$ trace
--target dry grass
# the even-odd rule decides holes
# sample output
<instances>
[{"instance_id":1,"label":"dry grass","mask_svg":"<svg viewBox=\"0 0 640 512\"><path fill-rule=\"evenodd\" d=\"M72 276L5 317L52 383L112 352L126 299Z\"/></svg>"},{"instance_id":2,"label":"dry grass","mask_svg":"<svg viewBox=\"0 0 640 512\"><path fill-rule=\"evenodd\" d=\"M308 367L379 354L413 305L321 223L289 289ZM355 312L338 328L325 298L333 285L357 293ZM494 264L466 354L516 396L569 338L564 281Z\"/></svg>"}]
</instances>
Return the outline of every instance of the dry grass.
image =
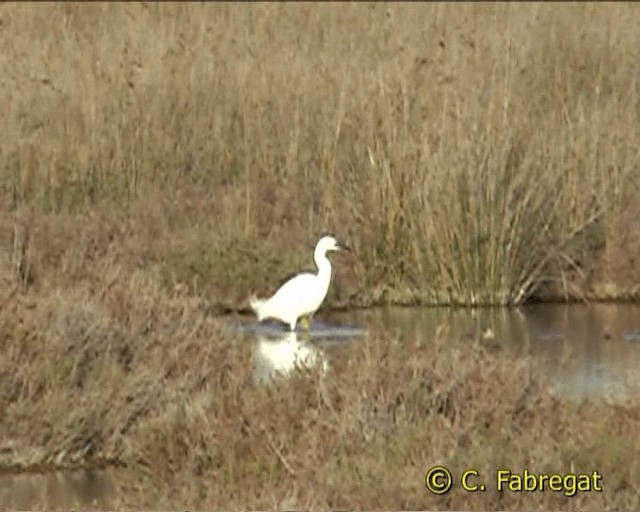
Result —
<instances>
[{"instance_id":1,"label":"dry grass","mask_svg":"<svg viewBox=\"0 0 640 512\"><path fill-rule=\"evenodd\" d=\"M0 448L0 467L39 467L106 462L125 463L128 480L120 484L122 504L139 507L280 508L555 508L589 510L638 508L638 449L627 441L639 437L640 419L635 405L562 404L551 396L531 365L475 345L377 335L355 347L348 359L334 358L328 378L304 374L270 386L256 386L251 379L251 344L235 335L215 313L242 308L251 292L266 293L277 277L310 262L310 249L320 231L333 231L353 247L355 255L341 257L328 305L387 303L517 303L530 298L638 298L640 275L631 256L640 250L638 186L640 11L636 5L384 4L66 4L3 4L0 10L0 97L5 125L0 143ZM568 499L552 494L453 493L436 499L422 487L426 468L442 462L457 472L470 465L489 475L502 465L541 471L601 471L607 492Z\"/></svg>"},{"instance_id":2,"label":"dry grass","mask_svg":"<svg viewBox=\"0 0 640 512\"><path fill-rule=\"evenodd\" d=\"M360 302L515 303L546 293L571 299L588 295L589 271L635 227L619 224L625 210L634 208L638 185L639 85L637 76L640 10L634 5L329 5L247 5L111 4L34 6L23 4L2 6L0 99L6 107L4 136L0 142L0 196L8 212L112 212L138 201L149 208L151 201L180 202L172 234L182 246L157 255L166 267L159 275L193 287L193 280L214 281L232 268L197 260L200 255L234 244L244 250L229 259L251 267L264 242L267 255L283 245L293 248L278 264L281 271L327 228L350 242L359 258L351 264L349 296ZM236 276L243 289L253 285L246 272Z\"/></svg>"},{"instance_id":3,"label":"dry grass","mask_svg":"<svg viewBox=\"0 0 640 512\"><path fill-rule=\"evenodd\" d=\"M640 430L640 414L635 404L563 403L553 397L531 361L520 360L472 341L454 341L445 336L430 340L417 333L404 341L381 333L351 347L348 359L329 350L331 370L325 377L311 370L265 385L257 385L253 378L252 343L235 335L226 322L206 315L196 300L172 300L141 279L115 285L101 299L84 293L23 298L0 315L0 387L1 463L2 467L51 467L113 463L126 465L119 470L117 500L121 506L139 508L188 508L317 509L321 508L486 509L559 508L571 510L632 509L640 504L637 488L640 454L632 442ZM456 489L444 497L432 497L424 487L424 473L434 464L445 464L458 475L469 466L489 476L499 468L545 472L590 472L595 469L604 475L605 491L569 498L553 493L498 493L490 484L486 493L472 494Z\"/></svg>"}]
</instances>

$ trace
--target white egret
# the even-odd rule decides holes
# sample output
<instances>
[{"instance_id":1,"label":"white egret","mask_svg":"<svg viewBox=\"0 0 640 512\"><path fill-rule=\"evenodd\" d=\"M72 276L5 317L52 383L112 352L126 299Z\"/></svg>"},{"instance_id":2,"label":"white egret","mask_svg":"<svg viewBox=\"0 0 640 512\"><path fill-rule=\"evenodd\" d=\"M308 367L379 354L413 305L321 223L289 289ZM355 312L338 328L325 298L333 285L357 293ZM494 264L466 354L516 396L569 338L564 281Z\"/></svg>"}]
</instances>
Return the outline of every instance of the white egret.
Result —
<instances>
[{"instance_id":1,"label":"white egret","mask_svg":"<svg viewBox=\"0 0 640 512\"><path fill-rule=\"evenodd\" d=\"M300 273L282 285L272 297L262 300L254 296L251 300L251 306L260 321L269 318L277 319L289 325L291 332L295 330L298 318L304 317L307 330L309 329L309 318L320 307L326 296L330 284L332 269L331 264L326 255L327 252L343 249L333 236L323 236L317 243L314 253L314 261L318 270L317 274L309 273Z\"/></svg>"}]
</instances>

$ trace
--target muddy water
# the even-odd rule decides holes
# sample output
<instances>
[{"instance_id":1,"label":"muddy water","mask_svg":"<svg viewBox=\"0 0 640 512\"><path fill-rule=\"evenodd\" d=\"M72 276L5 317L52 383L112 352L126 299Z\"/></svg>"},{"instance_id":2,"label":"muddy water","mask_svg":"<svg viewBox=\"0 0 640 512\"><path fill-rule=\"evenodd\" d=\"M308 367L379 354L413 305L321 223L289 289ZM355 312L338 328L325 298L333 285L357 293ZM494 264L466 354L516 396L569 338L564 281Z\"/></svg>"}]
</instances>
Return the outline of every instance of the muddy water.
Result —
<instances>
[{"instance_id":1,"label":"muddy water","mask_svg":"<svg viewBox=\"0 0 640 512\"><path fill-rule=\"evenodd\" d=\"M297 366L315 367L327 372L327 353L332 346L339 345L345 348L339 352L344 358L349 356L349 344L365 342L367 333L382 332L408 340L420 337L426 344L438 334L453 341L481 339L516 354L531 355L539 360L542 368L550 377L558 393L568 399L587 397L606 397L613 400L640 395L640 305L618 304L614 305L538 305L516 309L384 308L340 313L318 314L310 334L284 332L280 326L256 325L252 319L240 318L240 331L255 344L255 376L258 381L266 381L278 374L285 375ZM60 471L41 474L0 474L0 509L33 509L110 508L115 499L114 470Z\"/></svg>"},{"instance_id":2,"label":"muddy water","mask_svg":"<svg viewBox=\"0 0 640 512\"><path fill-rule=\"evenodd\" d=\"M407 340L419 335L426 342L435 337L437 328L442 336L455 340L466 339L483 339L519 355L530 355L538 359L560 395L569 398L602 397L615 400L640 394L640 304L583 304L559 305L539 304L515 309L501 308L456 309L448 308L391 308L333 315L333 322L355 322L372 330L394 333Z\"/></svg>"},{"instance_id":3,"label":"muddy water","mask_svg":"<svg viewBox=\"0 0 640 512\"><path fill-rule=\"evenodd\" d=\"M323 350L330 344L359 342L367 332L384 332L407 340L419 337L426 343L435 338L437 334L453 341L481 339L503 349L519 355L530 355L538 359L560 395L569 398L604 397L612 401L640 394L640 304L557 305L541 304L517 308L383 308L322 315L322 319L314 321L312 336L283 333L282 328L270 324L257 327L251 323L251 331L256 337L256 376L263 380L278 373L286 374L297 365L312 367L323 361ZM348 350L340 352L348 357Z\"/></svg>"}]
</instances>

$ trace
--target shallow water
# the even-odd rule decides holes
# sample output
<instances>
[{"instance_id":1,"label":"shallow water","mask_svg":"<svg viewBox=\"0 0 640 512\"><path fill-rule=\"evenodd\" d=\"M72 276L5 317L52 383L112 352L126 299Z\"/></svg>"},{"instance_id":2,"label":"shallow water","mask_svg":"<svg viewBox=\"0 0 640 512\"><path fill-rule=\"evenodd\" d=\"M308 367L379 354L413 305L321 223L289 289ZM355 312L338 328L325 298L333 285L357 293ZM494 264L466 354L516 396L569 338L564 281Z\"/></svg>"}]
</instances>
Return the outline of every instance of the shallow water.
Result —
<instances>
[{"instance_id":1,"label":"shallow water","mask_svg":"<svg viewBox=\"0 0 640 512\"><path fill-rule=\"evenodd\" d=\"M289 333L282 326L273 323L259 324L247 317L239 319L237 326L239 331L254 344L254 375L257 381L267 381L278 375L286 375L298 366L326 371L330 368L331 358L327 356L349 357L351 343L366 343L368 333L382 332L412 342L418 337L426 344L438 335L455 343L482 339L494 346L522 355L530 355L542 362L541 367L550 377L559 395L567 398L591 396L615 400L640 394L640 304L580 305L537 305L514 309L500 308L460 309L444 308L381 308L335 313L319 313L313 323L311 333ZM116 497L113 469L106 470L58 471L46 473L0 474L0 504L9 509L31 509L110 508Z\"/></svg>"},{"instance_id":2,"label":"shallow water","mask_svg":"<svg viewBox=\"0 0 640 512\"><path fill-rule=\"evenodd\" d=\"M314 321L311 334L307 335L300 330L294 334L275 324L260 324L244 319L243 331L256 337L257 368L262 380L277 373L286 374L296 366L315 367L327 345L363 341L367 332L384 332L407 340L419 337L427 343L438 334L453 341L482 339L513 353L532 356L538 359L561 396L577 398L598 396L614 400L636 395L640 392L640 304L582 304L560 305L541 304L515 308L401 308L395 307L323 314L321 320ZM314 352L316 356L305 359L297 355L299 351Z\"/></svg>"}]
</instances>

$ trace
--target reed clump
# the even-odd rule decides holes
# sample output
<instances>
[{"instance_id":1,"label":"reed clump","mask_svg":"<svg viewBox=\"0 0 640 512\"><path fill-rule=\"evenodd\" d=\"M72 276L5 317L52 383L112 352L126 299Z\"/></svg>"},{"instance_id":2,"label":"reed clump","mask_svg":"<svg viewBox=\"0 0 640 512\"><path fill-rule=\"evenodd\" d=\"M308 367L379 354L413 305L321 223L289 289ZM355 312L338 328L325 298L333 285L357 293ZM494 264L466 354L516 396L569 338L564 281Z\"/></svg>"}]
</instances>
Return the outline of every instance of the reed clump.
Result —
<instances>
[{"instance_id":1,"label":"reed clump","mask_svg":"<svg viewBox=\"0 0 640 512\"><path fill-rule=\"evenodd\" d=\"M635 5L325 5L66 4L42 6L11 4L2 9L0 101L6 106L0 152L0 205L7 214L33 212L35 216L84 215L89 211L115 219L118 211L154 207L150 201L183 202L159 219L187 244L147 258L148 270L170 286L216 281L234 265L252 265L260 247L234 254L227 268L202 260L180 268L183 251L206 253L209 248L264 240L266 254L277 247L282 272L321 231L331 230L350 242L358 256L349 269L349 290L342 295L364 305L377 302L483 304L516 304L533 297L588 298L618 285L617 297L630 296L626 279L596 271L640 244L633 222L638 207L632 192L638 185L638 65L640 12ZM238 289L254 286L248 273L237 274Z\"/></svg>"}]
</instances>

